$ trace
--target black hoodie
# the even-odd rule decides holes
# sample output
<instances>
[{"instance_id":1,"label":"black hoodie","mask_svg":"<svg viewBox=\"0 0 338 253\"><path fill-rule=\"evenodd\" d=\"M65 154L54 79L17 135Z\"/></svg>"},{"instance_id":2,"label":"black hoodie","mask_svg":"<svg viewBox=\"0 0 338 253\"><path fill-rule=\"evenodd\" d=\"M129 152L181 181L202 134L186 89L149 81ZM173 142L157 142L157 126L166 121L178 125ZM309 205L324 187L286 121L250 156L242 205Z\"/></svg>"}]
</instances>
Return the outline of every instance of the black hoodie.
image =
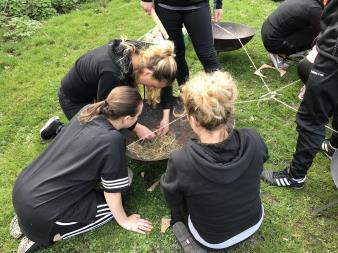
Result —
<instances>
[{"instance_id":1,"label":"black hoodie","mask_svg":"<svg viewBox=\"0 0 338 253\"><path fill-rule=\"evenodd\" d=\"M331 0L324 10L321 20L320 24L321 32L317 43L317 47L319 54L332 60L338 63L338 0Z\"/></svg>"},{"instance_id":2,"label":"black hoodie","mask_svg":"<svg viewBox=\"0 0 338 253\"><path fill-rule=\"evenodd\" d=\"M183 149L173 153L169 159L167 169L161 180L161 185L167 202L172 211L173 224L177 221L185 221L185 217L180 216L180 210L183 204L194 226L202 238L209 243L221 243L254 225L260 220L262 213L260 195L260 175L263 168L263 164L268 158L268 151L264 142L256 132L250 129L233 130L227 141L215 144L202 144L195 140L190 141Z\"/></svg>"}]
</instances>

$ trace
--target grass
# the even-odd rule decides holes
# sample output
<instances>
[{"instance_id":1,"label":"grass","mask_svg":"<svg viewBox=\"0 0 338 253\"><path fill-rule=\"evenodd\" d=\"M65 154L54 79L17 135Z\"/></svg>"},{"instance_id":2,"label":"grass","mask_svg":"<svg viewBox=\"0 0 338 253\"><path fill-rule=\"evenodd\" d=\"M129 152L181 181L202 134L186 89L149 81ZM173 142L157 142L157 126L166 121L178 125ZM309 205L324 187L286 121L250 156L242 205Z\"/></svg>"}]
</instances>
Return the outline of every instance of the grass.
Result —
<instances>
[{"instance_id":1,"label":"grass","mask_svg":"<svg viewBox=\"0 0 338 253\"><path fill-rule=\"evenodd\" d=\"M114 0L105 7L99 2L83 5L79 10L67 15L57 16L45 22L42 29L33 37L17 43L0 42L0 87L2 98L0 102L0 230L0 252L15 252L19 242L9 236L8 227L14 212L11 201L11 190L17 176L49 143L40 141L38 130L51 115L59 115L65 119L58 104L57 91L61 79L78 57L87 51L103 44L112 38L126 35L130 38L138 38L153 26L151 18L144 14L139 5L139 1ZM299 191L272 187L262 182L261 194L266 213L265 219L259 232L250 240L229 252L299 252L310 253L338 251L338 233L337 208L326 211L322 216L317 217L311 216L312 210L325 204L337 196L335 187L329 172L329 160L319 153L316 158L309 172L305 188ZM146 179L135 176L133 186L127 196L126 211L130 214L136 212L151 220L155 226L154 231L147 235L141 235L126 231L113 222L94 231L57 244L41 252L176 252L175 239L170 230L164 234L160 234L160 224L161 218L170 214L158 188L152 193L146 191L148 185L165 171L165 165L147 166L134 162L129 162L136 175L141 171L146 171ZM253 127L263 136L269 148L270 158L266 164L266 168L281 169L288 165L295 147L297 135L295 128L295 112L273 101L259 103L239 104L236 109L236 127ZM257 67L270 62L260 40L260 28L263 21L278 3L268 0L244 0L242 1L224 1L224 13L223 20L246 24L256 29L257 34L247 47ZM260 79L253 74L254 68L243 50L219 54L223 68L233 75L237 82L240 92L240 101L255 99L267 92ZM282 79L273 71L264 72L267 76L266 81L272 91L298 79L296 72L296 65L294 61ZM300 87L299 82L281 91L278 98L297 108L299 104L297 96ZM203 70L190 44L187 53L187 59L192 73Z\"/></svg>"}]
</instances>

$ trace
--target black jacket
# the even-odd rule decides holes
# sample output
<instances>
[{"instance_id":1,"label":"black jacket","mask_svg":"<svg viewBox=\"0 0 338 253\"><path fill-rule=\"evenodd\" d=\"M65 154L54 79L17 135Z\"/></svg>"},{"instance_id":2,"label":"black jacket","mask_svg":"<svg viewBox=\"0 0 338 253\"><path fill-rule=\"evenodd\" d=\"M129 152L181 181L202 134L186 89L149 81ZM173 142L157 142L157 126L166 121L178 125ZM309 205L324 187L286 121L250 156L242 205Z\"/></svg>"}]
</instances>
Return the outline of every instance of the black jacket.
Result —
<instances>
[{"instance_id":1,"label":"black jacket","mask_svg":"<svg viewBox=\"0 0 338 253\"><path fill-rule=\"evenodd\" d=\"M331 0L327 6L326 6L322 15L321 22L320 21L321 32L318 39L317 43L317 47L319 52L322 56L326 57L338 63L338 0Z\"/></svg>"},{"instance_id":2,"label":"black jacket","mask_svg":"<svg viewBox=\"0 0 338 253\"><path fill-rule=\"evenodd\" d=\"M263 25L268 27L269 32L267 33L268 38L278 40L278 39L283 40L288 36L296 31L301 30L307 27L311 26L316 34L319 34L320 30L320 19L323 9L323 5L320 0L286 0L272 13L269 16Z\"/></svg>"},{"instance_id":3,"label":"black jacket","mask_svg":"<svg viewBox=\"0 0 338 253\"><path fill-rule=\"evenodd\" d=\"M124 46L120 45L120 40L113 40L108 44L97 48L85 54L78 59L72 68L64 78L61 83L61 88L64 94L71 100L75 102L82 102L92 103L95 101L101 101L105 99L113 88L123 85L134 86L136 85L133 73L133 67L131 63L131 56L123 57ZM168 109L172 107L172 86L161 89L161 104L164 109ZM140 49L146 45L140 42L133 42L138 49Z\"/></svg>"},{"instance_id":4,"label":"black jacket","mask_svg":"<svg viewBox=\"0 0 338 253\"><path fill-rule=\"evenodd\" d=\"M209 3L209 0L155 0L155 2L173 6L187 6L196 4L200 3L205 2ZM222 0L215 0L214 3L214 7L217 9L221 9L222 7ZM151 2L154 0L141 0L144 2Z\"/></svg>"},{"instance_id":5,"label":"black jacket","mask_svg":"<svg viewBox=\"0 0 338 253\"><path fill-rule=\"evenodd\" d=\"M183 149L173 153L169 159L166 172L161 179L161 185L167 202L172 212L173 223L186 220L181 214L182 205L184 206L194 226L203 239L210 243L221 243L250 227L254 225L260 220L262 213L260 194L260 175L263 168L263 164L268 158L268 151L264 142L256 132L250 129L234 130L226 141L216 144L202 144L195 140L190 141Z\"/></svg>"}]
</instances>

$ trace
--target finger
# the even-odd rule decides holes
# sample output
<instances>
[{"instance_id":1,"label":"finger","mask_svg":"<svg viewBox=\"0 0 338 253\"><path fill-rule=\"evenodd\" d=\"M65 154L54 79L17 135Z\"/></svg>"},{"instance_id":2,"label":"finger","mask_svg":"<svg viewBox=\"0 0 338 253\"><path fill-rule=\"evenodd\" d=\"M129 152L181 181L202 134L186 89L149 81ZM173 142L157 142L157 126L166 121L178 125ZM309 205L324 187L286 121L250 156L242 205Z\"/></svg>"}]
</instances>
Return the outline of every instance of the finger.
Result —
<instances>
[{"instance_id":1,"label":"finger","mask_svg":"<svg viewBox=\"0 0 338 253\"><path fill-rule=\"evenodd\" d=\"M145 234L145 231L142 230L138 228L134 229L133 231L138 233Z\"/></svg>"},{"instance_id":2,"label":"finger","mask_svg":"<svg viewBox=\"0 0 338 253\"><path fill-rule=\"evenodd\" d=\"M145 219L140 218L142 219L139 220L140 224L146 224L151 225L153 224L149 221Z\"/></svg>"},{"instance_id":3,"label":"finger","mask_svg":"<svg viewBox=\"0 0 338 253\"><path fill-rule=\"evenodd\" d=\"M141 218L140 214L134 214L132 215L136 218Z\"/></svg>"},{"instance_id":4,"label":"finger","mask_svg":"<svg viewBox=\"0 0 338 253\"><path fill-rule=\"evenodd\" d=\"M152 227L140 226L140 228L139 229L143 231L148 232L152 231L153 228Z\"/></svg>"},{"instance_id":5,"label":"finger","mask_svg":"<svg viewBox=\"0 0 338 253\"><path fill-rule=\"evenodd\" d=\"M153 228L153 226L149 224L143 224L139 226L141 227L140 228L143 230L147 231L151 231Z\"/></svg>"}]
</instances>

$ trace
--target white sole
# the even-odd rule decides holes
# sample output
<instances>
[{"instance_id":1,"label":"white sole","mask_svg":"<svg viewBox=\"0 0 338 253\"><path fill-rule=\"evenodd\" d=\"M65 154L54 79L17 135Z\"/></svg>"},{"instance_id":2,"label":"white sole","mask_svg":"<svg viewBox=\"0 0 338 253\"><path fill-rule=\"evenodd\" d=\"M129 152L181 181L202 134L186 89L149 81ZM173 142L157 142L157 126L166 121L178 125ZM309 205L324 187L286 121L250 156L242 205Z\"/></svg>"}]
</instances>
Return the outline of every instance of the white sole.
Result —
<instances>
[{"instance_id":1,"label":"white sole","mask_svg":"<svg viewBox=\"0 0 338 253\"><path fill-rule=\"evenodd\" d=\"M41 132L45 130L50 124L52 121L57 120L60 118L57 116L53 116L55 117L50 118L40 130L40 135L41 133Z\"/></svg>"}]
</instances>

